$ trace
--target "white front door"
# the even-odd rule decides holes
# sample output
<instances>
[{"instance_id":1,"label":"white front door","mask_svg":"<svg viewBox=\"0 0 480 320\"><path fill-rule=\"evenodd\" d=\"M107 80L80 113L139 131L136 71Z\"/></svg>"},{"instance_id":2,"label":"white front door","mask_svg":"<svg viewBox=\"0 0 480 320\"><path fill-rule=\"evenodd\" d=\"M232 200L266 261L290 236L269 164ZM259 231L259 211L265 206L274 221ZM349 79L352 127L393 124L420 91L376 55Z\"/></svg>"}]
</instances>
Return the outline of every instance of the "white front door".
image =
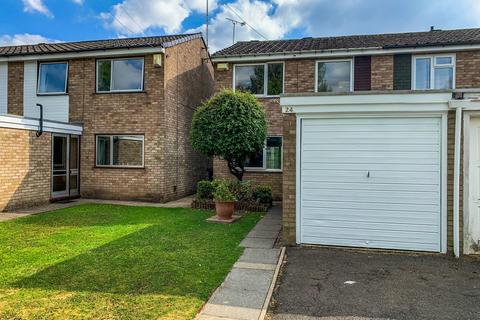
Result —
<instances>
[{"instance_id":1,"label":"white front door","mask_svg":"<svg viewBox=\"0 0 480 320\"><path fill-rule=\"evenodd\" d=\"M468 213L466 217L466 225L464 238L465 240L464 249L465 247L465 253L474 253L480 251L479 245L480 237L480 118L471 118L470 123L470 135L469 139L470 143L469 150L470 154L469 161L469 189L468 200L469 204Z\"/></svg>"},{"instance_id":2,"label":"white front door","mask_svg":"<svg viewBox=\"0 0 480 320\"><path fill-rule=\"evenodd\" d=\"M441 252L441 179L442 123L440 117L353 117L349 118L306 118L301 120L300 175L300 227L300 243L425 251Z\"/></svg>"}]
</instances>

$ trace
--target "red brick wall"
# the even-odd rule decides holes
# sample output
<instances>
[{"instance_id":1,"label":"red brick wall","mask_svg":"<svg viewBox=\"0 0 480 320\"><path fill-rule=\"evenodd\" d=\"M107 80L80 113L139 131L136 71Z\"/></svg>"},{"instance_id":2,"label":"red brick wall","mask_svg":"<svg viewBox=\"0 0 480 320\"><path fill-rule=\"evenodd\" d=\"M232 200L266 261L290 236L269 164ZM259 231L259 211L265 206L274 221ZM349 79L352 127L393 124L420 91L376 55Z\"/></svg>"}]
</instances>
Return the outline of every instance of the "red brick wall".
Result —
<instances>
[{"instance_id":1,"label":"red brick wall","mask_svg":"<svg viewBox=\"0 0 480 320\"><path fill-rule=\"evenodd\" d=\"M45 133L40 137L37 138L34 131L4 128L0 128L0 211L6 210L10 210L47 203L50 198L51 172L51 133Z\"/></svg>"},{"instance_id":2,"label":"red brick wall","mask_svg":"<svg viewBox=\"0 0 480 320\"><path fill-rule=\"evenodd\" d=\"M19 62L8 62L8 81L7 112L8 114L19 115L23 115L23 102L24 80L24 65L23 60Z\"/></svg>"}]
</instances>

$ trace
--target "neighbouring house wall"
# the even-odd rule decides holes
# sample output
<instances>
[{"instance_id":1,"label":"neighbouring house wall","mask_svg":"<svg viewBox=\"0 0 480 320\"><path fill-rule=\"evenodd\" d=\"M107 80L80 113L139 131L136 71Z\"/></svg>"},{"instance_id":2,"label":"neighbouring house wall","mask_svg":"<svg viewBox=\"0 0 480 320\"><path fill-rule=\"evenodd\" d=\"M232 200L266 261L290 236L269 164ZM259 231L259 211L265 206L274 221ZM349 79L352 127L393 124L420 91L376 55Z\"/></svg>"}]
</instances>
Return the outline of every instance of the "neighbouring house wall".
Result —
<instances>
[{"instance_id":1,"label":"neighbouring house wall","mask_svg":"<svg viewBox=\"0 0 480 320\"><path fill-rule=\"evenodd\" d=\"M81 160L80 175L81 195L85 197L132 200L164 201L162 175L168 168L159 160L162 152L162 137L160 129L165 123L162 115L164 106L163 97L164 88L163 83L164 67L157 68L153 66L153 55L146 55L145 60L144 91L132 93L96 93L96 60L92 58L85 59L69 60L69 67L70 121L83 122L84 130L81 139ZM96 167L95 158L95 134L137 134L144 135L145 153L145 168L106 168Z\"/></svg>"},{"instance_id":2,"label":"neighbouring house wall","mask_svg":"<svg viewBox=\"0 0 480 320\"><path fill-rule=\"evenodd\" d=\"M456 55L456 88L480 88L480 51L478 50L476 51L470 51L458 52Z\"/></svg>"},{"instance_id":3,"label":"neighbouring house wall","mask_svg":"<svg viewBox=\"0 0 480 320\"><path fill-rule=\"evenodd\" d=\"M0 128L0 211L17 209L46 203L50 200L51 170L51 134L46 132L41 136L37 138L34 131L5 128Z\"/></svg>"},{"instance_id":4,"label":"neighbouring house wall","mask_svg":"<svg viewBox=\"0 0 480 320\"><path fill-rule=\"evenodd\" d=\"M372 56L371 61L371 90L393 90L393 55L383 55L381 56Z\"/></svg>"},{"instance_id":5,"label":"neighbouring house wall","mask_svg":"<svg viewBox=\"0 0 480 320\"><path fill-rule=\"evenodd\" d=\"M162 116L164 123L160 128L162 139L162 151L158 154L163 170L163 194L166 200L174 199L192 194L196 191L197 182L208 177L208 169L212 167L212 161L193 149L190 143L190 130L194 111L207 99L213 94L213 70L203 39L197 39L165 49L165 108Z\"/></svg>"},{"instance_id":6,"label":"neighbouring house wall","mask_svg":"<svg viewBox=\"0 0 480 320\"><path fill-rule=\"evenodd\" d=\"M283 219L282 240L289 245L294 245L296 242L296 114L283 114L284 155L283 184L283 198L282 207Z\"/></svg>"},{"instance_id":7,"label":"neighbouring house wall","mask_svg":"<svg viewBox=\"0 0 480 320\"><path fill-rule=\"evenodd\" d=\"M23 115L24 105L23 100L24 96L23 92L24 88L24 61L18 62L8 62L8 88L7 113L14 115Z\"/></svg>"}]
</instances>

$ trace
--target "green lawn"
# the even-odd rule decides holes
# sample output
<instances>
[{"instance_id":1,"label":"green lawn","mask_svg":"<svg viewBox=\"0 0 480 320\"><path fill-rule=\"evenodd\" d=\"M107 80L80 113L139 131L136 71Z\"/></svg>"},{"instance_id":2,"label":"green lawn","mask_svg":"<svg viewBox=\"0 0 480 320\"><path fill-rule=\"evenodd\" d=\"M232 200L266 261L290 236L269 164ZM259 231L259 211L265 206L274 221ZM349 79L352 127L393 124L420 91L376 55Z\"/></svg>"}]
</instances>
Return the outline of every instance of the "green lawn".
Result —
<instances>
[{"instance_id":1,"label":"green lawn","mask_svg":"<svg viewBox=\"0 0 480 320\"><path fill-rule=\"evenodd\" d=\"M260 218L261 214L248 214L238 222L230 225L211 224L204 221L212 212L197 210L87 204L27 217L11 221L0 223L0 319L192 319L199 309L225 277L243 250L237 245Z\"/></svg>"}]
</instances>

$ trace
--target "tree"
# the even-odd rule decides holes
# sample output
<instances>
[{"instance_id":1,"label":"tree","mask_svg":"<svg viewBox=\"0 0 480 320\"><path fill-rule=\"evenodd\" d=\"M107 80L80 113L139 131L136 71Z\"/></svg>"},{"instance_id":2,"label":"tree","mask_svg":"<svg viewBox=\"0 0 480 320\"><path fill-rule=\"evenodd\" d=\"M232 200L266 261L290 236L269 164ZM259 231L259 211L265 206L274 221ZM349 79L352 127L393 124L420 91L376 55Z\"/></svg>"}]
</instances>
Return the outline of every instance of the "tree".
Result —
<instances>
[{"instance_id":1,"label":"tree","mask_svg":"<svg viewBox=\"0 0 480 320\"><path fill-rule=\"evenodd\" d=\"M191 141L193 148L208 156L216 156L227 161L229 170L238 180L242 180L245 169L245 164L249 156L263 149L265 143L267 126L265 110L258 102L254 95L244 92L234 92L231 90L224 90L202 104L202 105L195 113L193 117L191 133Z\"/></svg>"}]
</instances>

